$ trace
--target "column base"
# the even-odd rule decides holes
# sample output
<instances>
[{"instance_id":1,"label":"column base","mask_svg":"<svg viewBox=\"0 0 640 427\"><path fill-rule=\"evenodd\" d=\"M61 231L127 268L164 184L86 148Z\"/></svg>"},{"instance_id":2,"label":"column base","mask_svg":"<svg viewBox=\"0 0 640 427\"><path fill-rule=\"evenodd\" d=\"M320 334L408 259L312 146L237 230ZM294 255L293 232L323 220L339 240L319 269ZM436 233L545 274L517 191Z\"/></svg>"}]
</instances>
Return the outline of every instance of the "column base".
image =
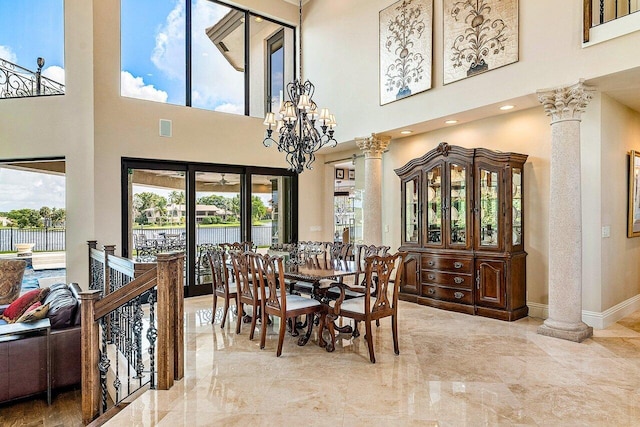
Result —
<instances>
[{"instance_id":1,"label":"column base","mask_svg":"<svg viewBox=\"0 0 640 427\"><path fill-rule=\"evenodd\" d=\"M571 341L580 343L593 335L593 328L583 323L579 323L576 327L569 330L567 329L561 329L544 324L539 327L537 331L538 334Z\"/></svg>"}]
</instances>

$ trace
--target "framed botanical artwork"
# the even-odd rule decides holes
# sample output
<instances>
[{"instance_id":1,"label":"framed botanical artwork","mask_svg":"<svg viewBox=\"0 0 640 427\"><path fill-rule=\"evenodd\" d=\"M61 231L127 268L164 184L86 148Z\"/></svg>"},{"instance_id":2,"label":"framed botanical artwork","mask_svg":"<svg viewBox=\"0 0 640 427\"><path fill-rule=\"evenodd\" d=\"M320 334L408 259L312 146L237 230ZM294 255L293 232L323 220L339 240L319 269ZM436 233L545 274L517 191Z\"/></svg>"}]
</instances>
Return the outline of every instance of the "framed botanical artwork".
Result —
<instances>
[{"instance_id":1,"label":"framed botanical artwork","mask_svg":"<svg viewBox=\"0 0 640 427\"><path fill-rule=\"evenodd\" d=\"M350 169L348 172L348 179L351 180L355 180L355 171L354 169Z\"/></svg>"},{"instance_id":2,"label":"framed botanical artwork","mask_svg":"<svg viewBox=\"0 0 640 427\"><path fill-rule=\"evenodd\" d=\"M518 61L518 0L443 0L443 44L444 85L504 66Z\"/></svg>"},{"instance_id":3,"label":"framed botanical artwork","mask_svg":"<svg viewBox=\"0 0 640 427\"><path fill-rule=\"evenodd\" d=\"M433 0L400 0L379 12L379 54L380 104L383 105L432 88L432 39L433 17Z\"/></svg>"},{"instance_id":4,"label":"framed botanical artwork","mask_svg":"<svg viewBox=\"0 0 640 427\"><path fill-rule=\"evenodd\" d=\"M344 179L344 169L335 169L335 179Z\"/></svg>"},{"instance_id":5,"label":"framed botanical artwork","mask_svg":"<svg viewBox=\"0 0 640 427\"><path fill-rule=\"evenodd\" d=\"M640 236L640 152L632 150L629 155L629 182L628 205L628 237L636 237Z\"/></svg>"}]
</instances>

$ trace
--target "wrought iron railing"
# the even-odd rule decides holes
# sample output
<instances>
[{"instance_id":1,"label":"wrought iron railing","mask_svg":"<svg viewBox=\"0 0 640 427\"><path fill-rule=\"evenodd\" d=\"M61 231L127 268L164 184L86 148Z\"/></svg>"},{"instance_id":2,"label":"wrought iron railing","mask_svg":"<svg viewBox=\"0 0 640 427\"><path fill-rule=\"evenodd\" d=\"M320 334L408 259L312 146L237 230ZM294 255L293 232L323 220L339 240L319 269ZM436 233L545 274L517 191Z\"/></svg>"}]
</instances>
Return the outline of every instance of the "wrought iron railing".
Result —
<instances>
[{"instance_id":1,"label":"wrought iron railing","mask_svg":"<svg viewBox=\"0 0 640 427\"><path fill-rule=\"evenodd\" d=\"M640 8L640 3L636 0L583 0L584 7L583 42L588 42L591 28L617 19L638 11Z\"/></svg>"},{"instance_id":2,"label":"wrought iron railing","mask_svg":"<svg viewBox=\"0 0 640 427\"><path fill-rule=\"evenodd\" d=\"M11 62L6 59L0 58L0 98L12 98L38 96L57 95L65 94L65 85L50 79L42 75L42 68L44 65L44 58L38 58L38 68L35 72Z\"/></svg>"},{"instance_id":3,"label":"wrought iron railing","mask_svg":"<svg viewBox=\"0 0 640 427\"><path fill-rule=\"evenodd\" d=\"M83 419L87 422L117 406L131 395L146 387L164 389L170 388L174 379L183 378L181 327L182 329L182 276L183 254L161 254L155 264L138 264L130 260L115 256L115 245L103 246L104 251L96 250L96 241L89 241L89 292L82 293L83 305L83 346L92 350L83 356L83 390L92 390L83 395Z\"/></svg>"}]
</instances>

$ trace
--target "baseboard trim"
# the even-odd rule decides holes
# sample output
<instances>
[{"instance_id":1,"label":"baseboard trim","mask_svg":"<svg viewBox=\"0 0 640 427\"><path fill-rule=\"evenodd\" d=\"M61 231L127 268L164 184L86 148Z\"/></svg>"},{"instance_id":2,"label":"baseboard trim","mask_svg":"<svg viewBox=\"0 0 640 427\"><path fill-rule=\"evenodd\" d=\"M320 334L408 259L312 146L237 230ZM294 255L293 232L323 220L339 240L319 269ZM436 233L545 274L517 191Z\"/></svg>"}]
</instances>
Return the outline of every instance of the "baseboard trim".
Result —
<instances>
[{"instance_id":1,"label":"baseboard trim","mask_svg":"<svg viewBox=\"0 0 640 427\"><path fill-rule=\"evenodd\" d=\"M640 293L602 312L597 312L582 310L582 321L588 325L596 329L604 329L621 319L631 314L636 311L640 310ZM528 302L529 312L529 317L544 319L548 319L548 305L530 302Z\"/></svg>"},{"instance_id":2,"label":"baseboard trim","mask_svg":"<svg viewBox=\"0 0 640 427\"><path fill-rule=\"evenodd\" d=\"M529 312L528 316L531 317L543 319L547 319L548 317L548 305L530 302L528 302L527 305L529 308Z\"/></svg>"}]
</instances>

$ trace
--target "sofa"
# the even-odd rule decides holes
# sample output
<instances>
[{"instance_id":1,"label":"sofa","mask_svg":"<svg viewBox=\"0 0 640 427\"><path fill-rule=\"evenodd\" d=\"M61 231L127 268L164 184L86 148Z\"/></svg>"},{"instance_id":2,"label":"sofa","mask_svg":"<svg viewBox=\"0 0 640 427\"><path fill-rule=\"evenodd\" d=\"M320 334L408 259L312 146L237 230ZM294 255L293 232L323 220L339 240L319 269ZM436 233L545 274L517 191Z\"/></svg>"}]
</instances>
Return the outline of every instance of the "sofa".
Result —
<instances>
[{"instance_id":1,"label":"sofa","mask_svg":"<svg viewBox=\"0 0 640 427\"><path fill-rule=\"evenodd\" d=\"M46 314L41 314L50 320L51 390L81 384L81 339L79 286L74 283L68 284L60 283L47 288L31 291L33 298L40 297L39 305L34 302L19 316L26 320L25 325L34 320L29 318L27 310L34 305L43 313L42 307L46 307ZM3 328L8 331L11 319L4 316L9 310L16 316L15 309L11 311L10 306L0 306L0 359L0 403L47 392L47 334L32 334L8 335L2 334ZM32 303L28 301L22 305Z\"/></svg>"}]
</instances>

